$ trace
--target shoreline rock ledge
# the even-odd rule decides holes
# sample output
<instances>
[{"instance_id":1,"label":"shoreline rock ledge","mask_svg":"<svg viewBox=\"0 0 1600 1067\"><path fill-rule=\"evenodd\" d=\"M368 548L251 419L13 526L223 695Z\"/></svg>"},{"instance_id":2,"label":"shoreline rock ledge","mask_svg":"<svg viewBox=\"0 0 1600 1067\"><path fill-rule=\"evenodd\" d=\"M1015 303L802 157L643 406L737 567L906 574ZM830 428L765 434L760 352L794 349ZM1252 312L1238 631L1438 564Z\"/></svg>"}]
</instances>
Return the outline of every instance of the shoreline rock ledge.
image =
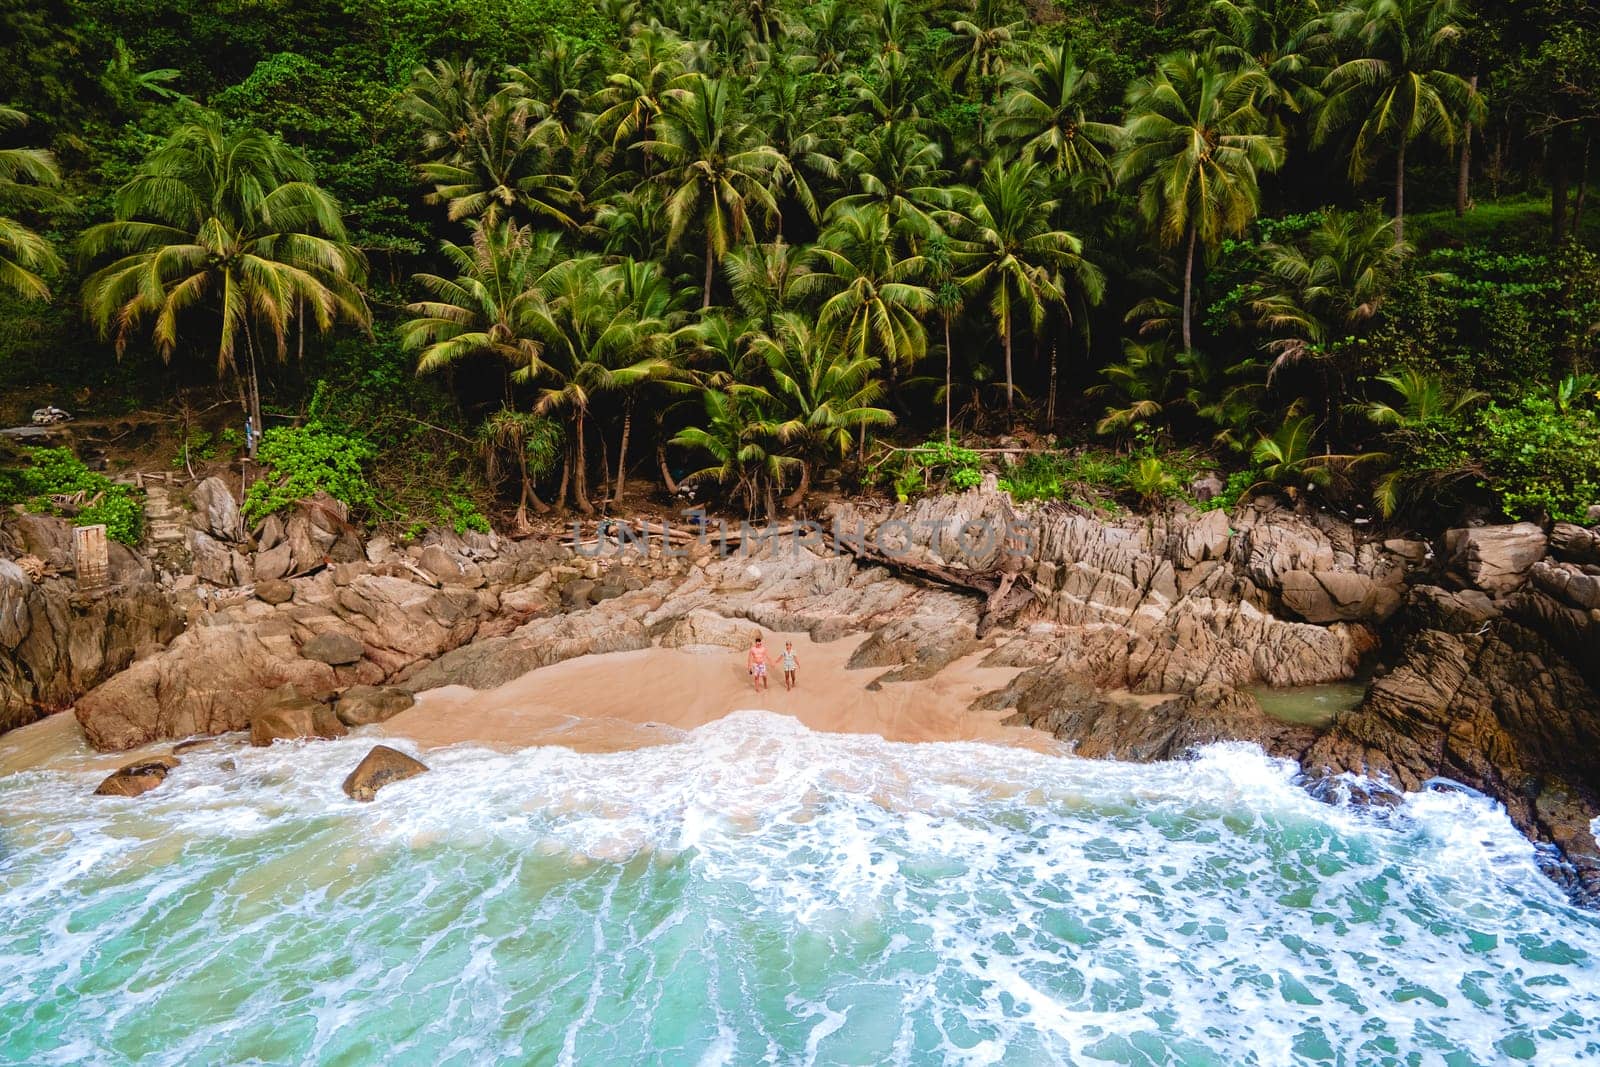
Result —
<instances>
[{"instance_id":1,"label":"shoreline rock ledge","mask_svg":"<svg viewBox=\"0 0 1600 1067\"><path fill-rule=\"evenodd\" d=\"M892 528L896 551L811 550L768 540L753 555L723 558L700 543L671 558L654 549L589 559L557 541L434 532L407 549L360 536L335 500L314 499L245 531L213 485L190 520L208 543L180 575L124 550L113 553L113 589L82 596L70 577L70 528L40 516L5 516L0 529L0 729L71 704L89 742L101 751L247 729L267 743L277 736L337 736L404 710L416 692L450 684L488 689L565 658L661 645L742 645L747 626L809 634L817 642L869 635L851 665L873 673L863 685L927 678L976 649L987 665L1020 668L1012 684L979 700L1076 745L1079 754L1141 760L1179 758L1198 744L1241 739L1298 760L1314 790L1349 771L1411 791L1445 778L1497 798L1523 833L1560 851L1547 868L1578 900L1600 901L1600 853L1589 827L1600 805L1600 528L1522 524L1451 529L1438 538L1379 536L1332 515L1256 501L1234 510L1103 517L1059 505L1020 507L992 488L924 499L911 506L834 505L824 519L864 531L870 546ZM1321 728L1287 723L1263 713L1250 690L1344 681L1371 675L1363 701ZM1025 539L962 537L972 522L1028 530ZM16 562L25 553L46 561L38 580Z\"/></svg>"}]
</instances>

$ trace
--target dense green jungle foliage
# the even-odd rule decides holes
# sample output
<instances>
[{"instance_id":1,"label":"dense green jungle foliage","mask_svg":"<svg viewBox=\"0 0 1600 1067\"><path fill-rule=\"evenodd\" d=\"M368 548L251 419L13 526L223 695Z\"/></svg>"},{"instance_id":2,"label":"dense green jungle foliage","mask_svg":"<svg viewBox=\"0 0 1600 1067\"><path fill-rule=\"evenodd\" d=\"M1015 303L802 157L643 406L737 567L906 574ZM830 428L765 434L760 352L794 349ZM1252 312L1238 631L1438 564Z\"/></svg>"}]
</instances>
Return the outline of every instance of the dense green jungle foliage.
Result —
<instances>
[{"instance_id":1,"label":"dense green jungle foliage","mask_svg":"<svg viewBox=\"0 0 1600 1067\"><path fill-rule=\"evenodd\" d=\"M693 5L637 0L69 0L51 5L3 0L0 46L0 417L56 401L84 416L184 411L179 465L244 460L252 517L324 487L373 520L482 529L495 500L517 512L608 507L631 485L657 493L688 481L705 498L757 515L871 485L901 496L978 483L986 443L1036 447L1003 478L1019 498L1154 504L1195 495L1197 476L1214 470L1213 503L1264 490L1417 520L1470 512L1573 519L1600 500L1600 233L1589 201L1591 146L1600 122L1600 9L1575 0L1469 5L1455 0L1143 0L727 0ZM0 481L0 501L46 508L59 491L111 495L53 452ZM228 421L190 430L189 410L222 400Z\"/></svg>"}]
</instances>

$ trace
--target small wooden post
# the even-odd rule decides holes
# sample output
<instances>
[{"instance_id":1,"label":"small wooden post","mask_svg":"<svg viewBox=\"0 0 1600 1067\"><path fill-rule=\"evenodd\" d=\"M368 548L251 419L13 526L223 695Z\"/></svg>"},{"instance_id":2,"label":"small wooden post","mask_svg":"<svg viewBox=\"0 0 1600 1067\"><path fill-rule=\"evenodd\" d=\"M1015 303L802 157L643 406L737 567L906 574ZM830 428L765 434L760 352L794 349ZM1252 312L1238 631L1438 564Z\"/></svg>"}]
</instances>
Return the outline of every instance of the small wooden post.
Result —
<instances>
[{"instance_id":1,"label":"small wooden post","mask_svg":"<svg viewBox=\"0 0 1600 1067\"><path fill-rule=\"evenodd\" d=\"M73 528L73 545L75 568L80 589L98 588L107 585L109 574L108 548L105 524L97 524Z\"/></svg>"}]
</instances>

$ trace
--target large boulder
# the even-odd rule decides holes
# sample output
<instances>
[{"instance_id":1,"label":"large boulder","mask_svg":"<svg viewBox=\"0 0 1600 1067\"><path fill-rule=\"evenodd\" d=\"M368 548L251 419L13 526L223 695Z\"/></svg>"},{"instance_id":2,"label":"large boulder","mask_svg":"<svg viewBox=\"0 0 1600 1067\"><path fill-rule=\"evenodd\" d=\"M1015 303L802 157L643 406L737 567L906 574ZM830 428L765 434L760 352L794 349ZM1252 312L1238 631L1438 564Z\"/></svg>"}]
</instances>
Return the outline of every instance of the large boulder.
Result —
<instances>
[{"instance_id":1,"label":"large boulder","mask_svg":"<svg viewBox=\"0 0 1600 1067\"><path fill-rule=\"evenodd\" d=\"M973 625L964 619L932 616L915 616L895 620L876 630L854 651L846 666L852 669L887 667L900 668L879 680L911 680L929 677L977 647Z\"/></svg>"},{"instance_id":2,"label":"large boulder","mask_svg":"<svg viewBox=\"0 0 1600 1067\"><path fill-rule=\"evenodd\" d=\"M336 715L344 725L352 728L384 722L415 704L415 699L410 691L400 687L363 685L350 687L338 696L335 706Z\"/></svg>"},{"instance_id":3,"label":"large boulder","mask_svg":"<svg viewBox=\"0 0 1600 1067\"><path fill-rule=\"evenodd\" d=\"M1445 545L1452 568L1463 575L1476 587L1493 596L1499 596L1515 592L1525 584L1534 563L1545 556L1548 542L1542 529L1531 521L1516 524L1452 529L1445 533Z\"/></svg>"},{"instance_id":4,"label":"large boulder","mask_svg":"<svg viewBox=\"0 0 1600 1067\"><path fill-rule=\"evenodd\" d=\"M362 760L343 782L343 791L355 801L371 802L378 791L385 786L417 776L428 771L428 767L412 757L388 746L376 745Z\"/></svg>"},{"instance_id":5,"label":"large boulder","mask_svg":"<svg viewBox=\"0 0 1600 1067\"><path fill-rule=\"evenodd\" d=\"M227 485L221 478L213 476L204 479L193 490L192 497L195 509L194 520L197 527L211 536L224 542L237 543L245 540L245 528L240 510Z\"/></svg>"},{"instance_id":6,"label":"large boulder","mask_svg":"<svg viewBox=\"0 0 1600 1067\"><path fill-rule=\"evenodd\" d=\"M1561 560L1581 564L1600 564L1600 532L1570 523L1556 523L1549 533L1549 549L1551 554Z\"/></svg>"},{"instance_id":7,"label":"large boulder","mask_svg":"<svg viewBox=\"0 0 1600 1067\"><path fill-rule=\"evenodd\" d=\"M325 632L317 635L304 643L299 651L303 657L334 666L344 666L359 662L366 651L361 641L344 633L334 632Z\"/></svg>"},{"instance_id":8,"label":"large boulder","mask_svg":"<svg viewBox=\"0 0 1600 1067\"><path fill-rule=\"evenodd\" d=\"M280 579L258 579L253 586L256 597L265 603L275 606L289 602L293 598L294 588L291 582Z\"/></svg>"},{"instance_id":9,"label":"large boulder","mask_svg":"<svg viewBox=\"0 0 1600 1067\"><path fill-rule=\"evenodd\" d=\"M279 580L290 574L294 565L293 548L289 542L281 541L272 547L258 552L254 558L254 577L256 581Z\"/></svg>"},{"instance_id":10,"label":"large boulder","mask_svg":"<svg viewBox=\"0 0 1600 1067\"><path fill-rule=\"evenodd\" d=\"M264 698L249 719L250 744L260 747L268 746L274 741L318 738L329 739L344 736L348 731L329 705L301 694L291 686L285 686Z\"/></svg>"},{"instance_id":11,"label":"large boulder","mask_svg":"<svg viewBox=\"0 0 1600 1067\"><path fill-rule=\"evenodd\" d=\"M757 636L763 635L762 627L748 620L728 618L705 609L697 609L672 621L661 637L660 643L664 647L672 648L711 646L743 651L751 646Z\"/></svg>"},{"instance_id":12,"label":"large boulder","mask_svg":"<svg viewBox=\"0 0 1600 1067\"><path fill-rule=\"evenodd\" d=\"M234 552L201 529L190 529L188 533L188 545L193 563L192 570L196 576L215 585L232 586L236 584Z\"/></svg>"},{"instance_id":13,"label":"large boulder","mask_svg":"<svg viewBox=\"0 0 1600 1067\"><path fill-rule=\"evenodd\" d=\"M430 544L423 549L417 565L444 584L458 582L462 575L462 568L459 562L440 544Z\"/></svg>"},{"instance_id":14,"label":"large boulder","mask_svg":"<svg viewBox=\"0 0 1600 1067\"><path fill-rule=\"evenodd\" d=\"M1284 573L1280 580L1280 594L1284 606L1309 623L1329 623L1339 621L1385 621L1400 607L1401 595L1394 586L1378 582L1364 574L1348 571L1328 571L1316 572L1296 570Z\"/></svg>"},{"instance_id":15,"label":"large boulder","mask_svg":"<svg viewBox=\"0 0 1600 1067\"><path fill-rule=\"evenodd\" d=\"M140 796L164 783L170 771L178 765L178 759L170 755L162 755L139 760L121 767L101 782L93 794L99 796L111 796L129 798Z\"/></svg>"}]
</instances>

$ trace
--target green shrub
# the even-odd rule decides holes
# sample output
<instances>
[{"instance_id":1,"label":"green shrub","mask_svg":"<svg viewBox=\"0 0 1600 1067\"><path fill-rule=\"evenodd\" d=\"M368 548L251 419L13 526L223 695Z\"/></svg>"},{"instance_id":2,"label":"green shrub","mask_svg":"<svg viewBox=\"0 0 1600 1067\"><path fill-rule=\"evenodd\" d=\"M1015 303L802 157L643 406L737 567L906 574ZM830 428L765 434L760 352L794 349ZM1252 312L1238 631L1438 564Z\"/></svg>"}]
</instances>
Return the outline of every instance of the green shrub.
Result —
<instances>
[{"instance_id":1,"label":"green shrub","mask_svg":"<svg viewBox=\"0 0 1600 1067\"><path fill-rule=\"evenodd\" d=\"M457 487L442 494L438 502L438 513L441 520L450 526L459 536L470 531L488 534L491 530L490 522L482 513L473 497L461 488Z\"/></svg>"},{"instance_id":2,"label":"green shrub","mask_svg":"<svg viewBox=\"0 0 1600 1067\"><path fill-rule=\"evenodd\" d=\"M964 490L976 487L982 480L982 462L980 454L974 450L939 440L931 440L915 448L896 450L872 469L873 478L886 477L890 482L897 498L904 502L929 491Z\"/></svg>"},{"instance_id":3,"label":"green shrub","mask_svg":"<svg viewBox=\"0 0 1600 1067\"><path fill-rule=\"evenodd\" d=\"M319 491L328 493L354 510L370 510L376 506L376 496L363 466L377 455L371 444L359 435L335 431L318 422L300 427L283 427L267 430L262 437L257 459L265 468L264 476L248 486L242 510L245 517L252 522Z\"/></svg>"},{"instance_id":4,"label":"green shrub","mask_svg":"<svg viewBox=\"0 0 1600 1067\"><path fill-rule=\"evenodd\" d=\"M37 513L60 514L65 510L52 501L52 497L82 495L84 502L71 517L74 525L83 526L105 523L108 538L133 546L142 538L144 517L142 492L131 486L116 484L103 474L88 469L82 461L66 448L28 449L26 464L0 470L0 505L20 504Z\"/></svg>"},{"instance_id":5,"label":"green shrub","mask_svg":"<svg viewBox=\"0 0 1600 1067\"><path fill-rule=\"evenodd\" d=\"M1484 470L1483 485L1497 495L1505 512L1515 519L1548 517L1555 520L1583 522L1588 506L1600 501L1600 424L1591 410L1561 410L1554 400L1544 396L1526 395L1513 405L1490 404L1481 411L1476 429L1462 447L1478 450Z\"/></svg>"}]
</instances>

